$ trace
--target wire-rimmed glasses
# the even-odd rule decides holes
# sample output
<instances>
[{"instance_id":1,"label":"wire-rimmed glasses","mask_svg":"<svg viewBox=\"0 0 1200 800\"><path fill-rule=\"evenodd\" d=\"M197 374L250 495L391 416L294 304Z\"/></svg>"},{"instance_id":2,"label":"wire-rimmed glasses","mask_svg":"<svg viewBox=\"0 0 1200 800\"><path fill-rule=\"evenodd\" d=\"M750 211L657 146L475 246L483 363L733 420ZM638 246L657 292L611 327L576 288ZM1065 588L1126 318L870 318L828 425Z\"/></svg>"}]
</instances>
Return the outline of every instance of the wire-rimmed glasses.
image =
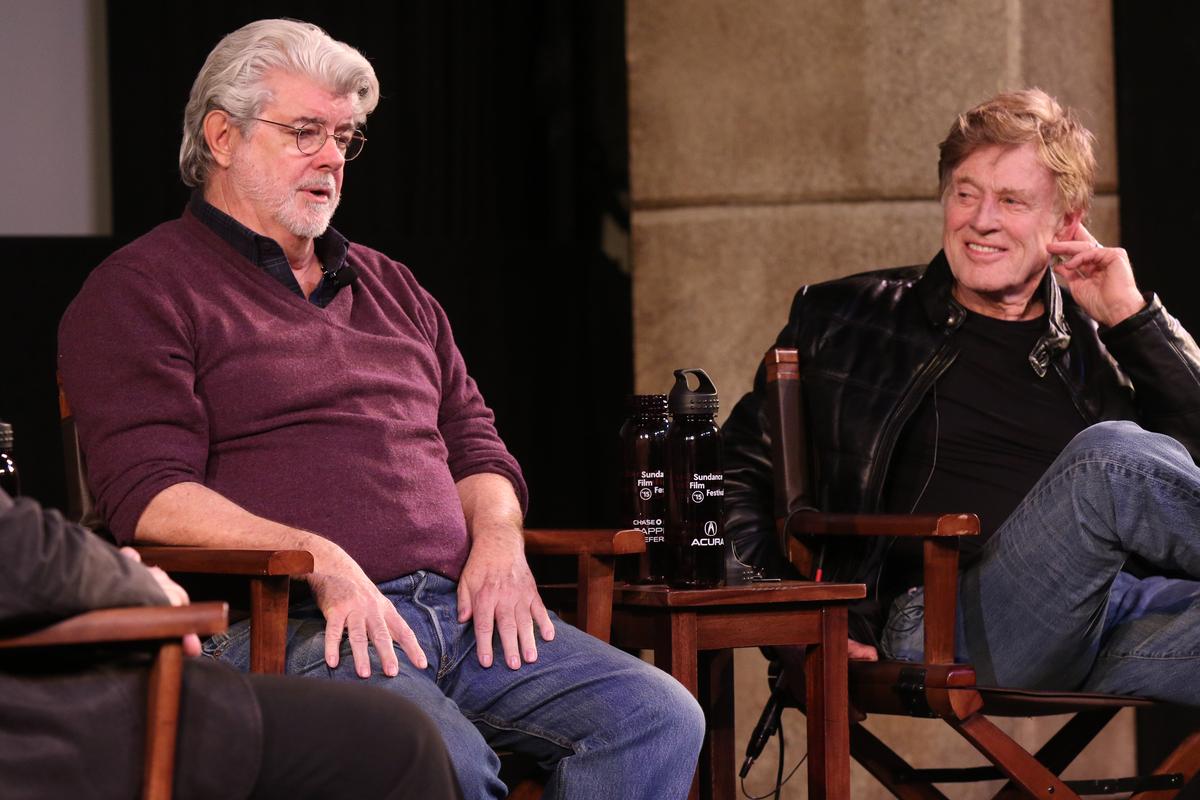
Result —
<instances>
[{"instance_id":1,"label":"wire-rimmed glasses","mask_svg":"<svg viewBox=\"0 0 1200 800\"><path fill-rule=\"evenodd\" d=\"M320 122L308 122L300 126L296 126L256 117L250 117L249 119L274 125L294 133L297 147L302 154L311 155L318 153L329 138L333 138L336 146L347 162L361 154L367 138L358 130L343 133L331 132Z\"/></svg>"}]
</instances>

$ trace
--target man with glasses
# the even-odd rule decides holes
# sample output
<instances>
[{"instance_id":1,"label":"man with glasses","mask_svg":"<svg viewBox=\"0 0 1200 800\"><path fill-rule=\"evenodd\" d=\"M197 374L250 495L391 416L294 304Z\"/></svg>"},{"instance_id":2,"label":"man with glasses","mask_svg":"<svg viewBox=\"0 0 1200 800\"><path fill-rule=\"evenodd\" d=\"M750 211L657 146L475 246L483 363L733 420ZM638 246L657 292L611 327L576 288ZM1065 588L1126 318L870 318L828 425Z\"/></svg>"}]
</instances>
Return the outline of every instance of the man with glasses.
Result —
<instances>
[{"instance_id":1,"label":"man with glasses","mask_svg":"<svg viewBox=\"0 0 1200 800\"><path fill-rule=\"evenodd\" d=\"M345 163L361 153L365 140L358 130L378 102L379 83L364 56L310 24L268 19L226 35L205 61L186 106L180 164L184 181L197 188L184 214L114 254L92 274L64 317L60 331L61 370L74 409L97 507L119 540L218 546L307 549L315 556L310 601L292 608L287 667L291 673L372 680L415 701L438 722L467 797L504 796L491 744L529 753L553 768L546 796L683 797L690 783L705 724L696 702L668 676L552 618L541 603L524 557L521 527L526 486L455 346L445 314L404 266L328 228L340 195ZM205 644L207 654L246 667L249 631L236 626ZM497 638L503 664L492 666Z\"/></svg>"}]
</instances>

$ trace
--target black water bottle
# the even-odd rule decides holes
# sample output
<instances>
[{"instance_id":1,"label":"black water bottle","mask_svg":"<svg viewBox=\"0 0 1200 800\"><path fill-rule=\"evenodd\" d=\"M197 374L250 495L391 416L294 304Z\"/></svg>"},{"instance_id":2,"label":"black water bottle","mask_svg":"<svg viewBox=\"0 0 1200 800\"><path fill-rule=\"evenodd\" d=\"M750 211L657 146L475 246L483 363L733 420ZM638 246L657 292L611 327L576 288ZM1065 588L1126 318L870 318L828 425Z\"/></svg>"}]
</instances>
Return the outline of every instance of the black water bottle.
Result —
<instances>
[{"instance_id":1,"label":"black water bottle","mask_svg":"<svg viewBox=\"0 0 1200 800\"><path fill-rule=\"evenodd\" d=\"M623 524L642 531L646 540L646 556L639 580L646 583L664 583L671 570L670 549L666 541L666 441L669 428L668 399L664 394L630 395L628 402L628 417L620 431L624 467L622 491Z\"/></svg>"},{"instance_id":2,"label":"black water bottle","mask_svg":"<svg viewBox=\"0 0 1200 800\"><path fill-rule=\"evenodd\" d=\"M17 497L20 493L20 487L19 474L13 458L13 430L11 425L0 421L0 488L11 497Z\"/></svg>"},{"instance_id":3,"label":"black water bottle","mask_svg":"<svg viewBox=\"0 0 1200 800\"><path fill-rule=\"evenodd\" d=\"M714 420L719 401L715 387L705 372L699 369L681 369L674 372L676 380L669 397L672 424L667 438L668 475L668 536L676 561L670 584L683 588L699 588L715 586L722 582L726 547L723 529L723 473L720 432ZM688 375L694 376L698 385L694 390L689 386Z\"/></svg>"}]
</instances>

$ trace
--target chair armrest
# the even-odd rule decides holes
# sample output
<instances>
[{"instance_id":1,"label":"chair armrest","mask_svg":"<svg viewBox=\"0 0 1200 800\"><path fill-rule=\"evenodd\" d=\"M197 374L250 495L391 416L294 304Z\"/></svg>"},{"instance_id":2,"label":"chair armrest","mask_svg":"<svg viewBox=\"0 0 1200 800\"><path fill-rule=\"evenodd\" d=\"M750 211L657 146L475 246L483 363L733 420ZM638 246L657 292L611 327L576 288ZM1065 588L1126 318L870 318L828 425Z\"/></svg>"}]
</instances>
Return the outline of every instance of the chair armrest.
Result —
<instances>
[{"instance_id":1,"label":"chair armrest","mask_svg":"<svg viewBox=\"0 0 1200 800\"><path fill-rule=\"evenodd\" d=\"M616 556L641 553L646 551L644 536L639 530L581 529L577 530L525 530L526 552L536 555L575 555L577 560L576 599L576 627L606 642L610 639L614 584L614 564Z\"/></svg>"},{"instance_id":2,"label":"chair armrest","mask_svg":"<svg viewBox=\"0 0 1200 800\"><path fill-rule=\"evenodd\" d=\"M143 562L175 574L183 573L241 577L248 583L251 626L250 670L257 673L282 674L285 668L287 620L292 580L311 573L314 568L313 555L306 550L229 549L177 546L142 546L137 548Z\"/></svg>"},{"instance_id":3,"label":"chair armrest","mask_svg":"<svg viewBox=\"0 0 1200 800\"><path fill-rule=\"evenodd\" d=\"M525 543L527 552L536 555L578 555L589 554L611 556L642 553L646 550L644 535L639 530L585 529L534 529L525 531Z\"/></svg>"},{"instance_id":4,"label":"chair armrest","mask_svg":"<svg viewBox=\"0 0 1200 800\"><path fill-rule=\"evenodd\" d=\"M231 549L178 546L137 546L137 550L144 564L158 567L168 572L229 575L260 576L285 576L298 577L312 573L314 566L312 554L305 550Z\"/></svg>"},{"instance_id":5,"label":"chair armrest","mask_svg":"<svg viewBox=\"0 0 1200 800\"><path fill-rule=\"evenodd\" d=\"M976 514L911 515L899 514L846 514L809 511L793 513L788 520L787 530L790 535L891 536L924 537L953 537L979 535L979 520Z\"/></svg>"},{"instance_id":6,"label":"chair armrest","mask_svg":"<svg viewBox=\"0 0 1200 800\"><path fill-rule=\"evenodd\" d=\"M925 539L923 547L925 604L924 619L924 659L927 664L954 664L958 571L958 537L979 535L979 520L975 514L918 515L874 514L837 514L805 511L792 514L787 523L788 535L897 536L919 537Z\"/></svg>"},{"instance_id":7,"label":"chair armrest","mask_svg":"<svg viewBox=\"0 0 1200 800\"><path fill-rule=\"evenodd\" d=\"M204 602L183 606L155 606L114 608L86 612L53 624L28 634L0 639L0 649L117 642L150 641L181 638L191 632L205 637L224 631L227 625L227 604L219 602Z\"/></svg>"}]
</instances>

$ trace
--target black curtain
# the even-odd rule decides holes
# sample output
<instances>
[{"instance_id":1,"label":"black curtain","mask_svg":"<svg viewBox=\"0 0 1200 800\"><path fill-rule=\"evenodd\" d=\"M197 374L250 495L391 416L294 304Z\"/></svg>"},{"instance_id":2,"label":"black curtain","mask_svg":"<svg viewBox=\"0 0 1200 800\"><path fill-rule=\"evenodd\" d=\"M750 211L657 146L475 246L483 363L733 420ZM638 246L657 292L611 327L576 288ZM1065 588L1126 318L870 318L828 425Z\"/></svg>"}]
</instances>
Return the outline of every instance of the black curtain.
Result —
<instances>
[{"instance_id":1,"label":"black curtain","mask_svg":"<svg viewBox=\"0 0 1200 800\"><path fill-rule=\"evenodd\" d=\"M9 336L25 341L7 360L11 367L0 391L0 417L15 423L25 491L53 505L63 501L53 373L55 324L87 273L110 251L181 212L188 196L176 169L182 111L193 77L219 37L256 18L286 16L311 21L364 52L379 74L384 98L368 122L366 150L346 171L343 202L333 222L344 234L406 263L446 309L470 370L494 411L501 434L524 467L532 492L530 525L603 525L615 523L616 428L633 381L629 277L601 248L602 220L628 230L624 24L622 0L577 3L546 0L502 4L443 2L349 2L254 2L206 7L109 3L107 12L115 231L111 239L8 239L11 296L21 298Z\"/></svg>"},{"instance_id":2,"label":"black curtain","mask_svg":"<svg viewBox=\"0 0 1200 800\"><path fill-rule=\"evenodd\" d=\"M1114 20L1121 236L1131 259L1141 288L1158 292L1168 309L1195 335L1200 331L1200 273L1191 238L1200 231L1200 202L1195 191L1200 178L1200 149L1192 109L1194 99L1190 81L1200 74L1200 49L1195 46L1193 33L1200 29L1200 8L1194 4L1152 3L1118 0L1114 4Z\"/></svg>"},{"instance_id":3,"label":"black curtain","mask_svg":"<svg viewBox=\"0 0 1200 800\"><path fill-rule=\"evenodd\" d=\"M1200 9L1193 4L1151 3L1117 0L1114 5L1121 238L1129 253L1141 288L1158 292L1167 307L1194 336L1200 331L1200 276L1191 238L1200 230L1200 206L1194 188L1200 180L1200 150L1190 109L1193 102L1190 81L1200 73L1200 49L1195 47L1193 32L1200 30ZM1194 709L1160 708L1137 711L1137 754L1139 771L1150 771L1187 734L1200 727L1200 712ZM1180 795L1180 800L1200 798L1200 782L1192 782Z\"/></svg>"}]
</instances>

